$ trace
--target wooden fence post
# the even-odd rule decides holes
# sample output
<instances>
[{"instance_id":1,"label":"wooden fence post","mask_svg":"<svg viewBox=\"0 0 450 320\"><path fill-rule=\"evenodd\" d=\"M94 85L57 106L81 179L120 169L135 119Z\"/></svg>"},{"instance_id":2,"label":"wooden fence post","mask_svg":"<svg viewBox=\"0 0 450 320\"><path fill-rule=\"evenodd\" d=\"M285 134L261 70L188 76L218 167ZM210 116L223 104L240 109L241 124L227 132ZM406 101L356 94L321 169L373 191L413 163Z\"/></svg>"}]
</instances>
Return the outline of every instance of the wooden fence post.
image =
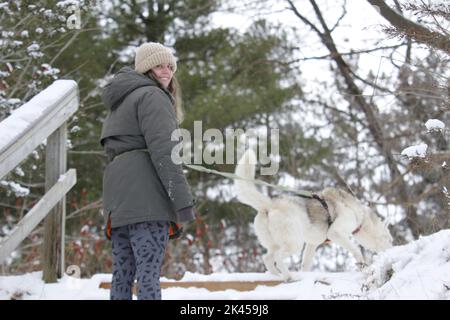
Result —
<instances>
[{"instance_id":1,"label":"wooden fence post","mask_svg":"<svg viewBox=\"0 0 450 320\"><path fill-rule=\"evenodd\" d=\"M63 277L65 266L64 258L65 236L66 197L64 196L60 202L53 208L45 219L44 224L43 261L43 279L45 283L52 283L56 282L58 277ZM61 174L65 174L67 167L67 155L66 151L67 131L67 121L47 138L46 155L46 171L45 191L47 192L58 180ZM55 241L60 238L60 241Z\"/></svg>"}]
</instances>

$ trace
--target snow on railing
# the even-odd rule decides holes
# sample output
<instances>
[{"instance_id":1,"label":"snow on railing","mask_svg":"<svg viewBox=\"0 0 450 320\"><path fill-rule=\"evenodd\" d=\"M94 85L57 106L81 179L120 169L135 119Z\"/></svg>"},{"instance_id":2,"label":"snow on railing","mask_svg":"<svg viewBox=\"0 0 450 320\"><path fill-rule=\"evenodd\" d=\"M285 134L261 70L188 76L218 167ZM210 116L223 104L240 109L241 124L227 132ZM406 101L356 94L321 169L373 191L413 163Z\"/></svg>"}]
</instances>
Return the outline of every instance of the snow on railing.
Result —
<instances>
[{"instance_id":1,"label":"snow on railing","mask_svg":"<svg viewBox=\"0 0 450 320\"><path fill-rule=\"evenodd\" d=\"M79 104L79 94L77 82L70 80L57 80L52 84L18 109L14 110L11 115L0 123L0 180L24 160L37 147L46 140L46 177L45 186L46 194L26 215L7 236L0 240L0 263L6 259L40 222L45 218L43 252L44 282L56 282L58 271L61 276L64 271L65 204L65 197L67 193L76 183L76 169L71 169L66 172L67 162L67 120L77 111ZM60 242L56 240L60 233ZM60 251L58 261L58 246Z\"/></svg>"}]
</instances>

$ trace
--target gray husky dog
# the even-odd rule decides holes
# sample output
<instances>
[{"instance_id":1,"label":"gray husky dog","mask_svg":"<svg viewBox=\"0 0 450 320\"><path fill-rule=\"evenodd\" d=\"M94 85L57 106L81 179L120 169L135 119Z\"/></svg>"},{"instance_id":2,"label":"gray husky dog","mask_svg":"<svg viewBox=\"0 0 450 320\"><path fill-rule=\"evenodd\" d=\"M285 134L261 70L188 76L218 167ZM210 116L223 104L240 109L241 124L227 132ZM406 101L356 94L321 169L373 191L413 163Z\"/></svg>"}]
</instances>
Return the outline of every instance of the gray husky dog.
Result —
<instances>
[{"instance_id":1,"label":"gray husky dog","mask_svg":"<svg viewBox=\"0 0 450 320\"><path fill-rule=\"evenodd\" d=\"M293 254L300 253L306 243L302 260L302 271L310 271L316 248L328 240L346 248L356 259L358 264L365 265L365 260L359 247L352 242L349 237L353 236L354 240L365 248L378 252L386 249L392 246L392 238L387 227L379 217L369 208L348 192L335 188L326 188L313 196L304 198L296 196L285 195L275 198L271 198L259 192L254 183L256 156L252 150L247 150L239 161L234 174L244 179L235 179L234 184L236 194L239 201L252 207L258 211L254 221L255 232L262 246L266 248L267 252L263 257L264 264L271 273L282 276L285 281L293 279L283 260Z\"/></svg>"}]
</instances>

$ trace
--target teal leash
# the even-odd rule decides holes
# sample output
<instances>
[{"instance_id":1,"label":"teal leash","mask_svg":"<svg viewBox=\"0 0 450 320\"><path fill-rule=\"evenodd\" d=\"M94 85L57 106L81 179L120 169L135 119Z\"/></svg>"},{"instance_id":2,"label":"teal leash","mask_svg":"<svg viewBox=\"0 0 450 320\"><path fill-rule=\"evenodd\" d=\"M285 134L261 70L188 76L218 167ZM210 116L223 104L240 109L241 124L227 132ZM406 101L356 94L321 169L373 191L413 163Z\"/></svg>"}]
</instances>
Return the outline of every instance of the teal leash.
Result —
<instances>
[{"instance_id":1,"label":"teal leash","mask_svg":"<svg viewBox=\"0 0 450 320\"><path fill-rule=\"evenodd\" d=\"M211 169L206 168L200 165L194 165L190 164L182 163L185 167L200 172L218 175L230 179L237 179L251 182L260 185L275 189L280 191L293 193L302 197L309 198L314 198L313 193L308 191L298 190L287 187L275 185L266 182L261 180L255 179L246 179L238 176L233 173L219 171ZM147 149L134 149L136 150L127 151L113 158L113 161L125 154L138 151L150 153Z\"/></svg>"}]
</instances>

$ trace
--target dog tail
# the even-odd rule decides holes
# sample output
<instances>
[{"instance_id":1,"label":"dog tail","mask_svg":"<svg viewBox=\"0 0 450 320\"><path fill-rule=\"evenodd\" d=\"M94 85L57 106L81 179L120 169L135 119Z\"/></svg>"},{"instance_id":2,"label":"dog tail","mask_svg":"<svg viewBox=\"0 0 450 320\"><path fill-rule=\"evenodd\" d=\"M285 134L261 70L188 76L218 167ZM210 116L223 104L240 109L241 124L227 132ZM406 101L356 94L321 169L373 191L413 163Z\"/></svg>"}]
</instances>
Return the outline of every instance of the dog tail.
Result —
<instances>
[{"instance_id":1,"label":"dog tail","mask_svg":"<svg viewBox=\"0 0 450 320\"><path fill-rule=\"evenodd\" d=\"M247 180L253 180L255 175L256 156L252 149L248 149L244 154L240 160L239 160L235 170L235 174L246 180L239 179L235 179L234 184L236 194L239 201L252 207L259 211L267 210L271 203L271 199L258 191L254 183Z\"/></svg>"}]
</instances>

